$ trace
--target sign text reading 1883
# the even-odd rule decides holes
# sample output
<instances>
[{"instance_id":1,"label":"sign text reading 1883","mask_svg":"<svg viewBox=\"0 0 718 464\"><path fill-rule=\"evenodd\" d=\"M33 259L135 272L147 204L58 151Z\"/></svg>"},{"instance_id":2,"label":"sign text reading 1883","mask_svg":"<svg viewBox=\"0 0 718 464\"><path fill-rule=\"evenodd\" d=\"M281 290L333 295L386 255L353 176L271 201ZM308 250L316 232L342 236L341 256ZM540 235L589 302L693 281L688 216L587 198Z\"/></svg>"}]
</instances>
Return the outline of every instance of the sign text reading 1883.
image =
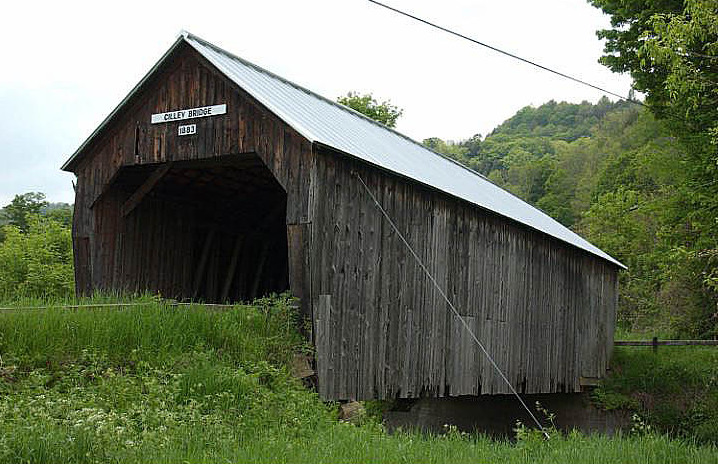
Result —
<instances>
[{"instance_id":1,"label":"sign text reading 1883","mask_svg":"<svg viewBox=\"0 0 718 464\"><path fill-rule=\"evenodd\" d=\"M189 135L196 134L197 129L196 128L196 124L190 124L188 125L182 125L178 126L178 136Z\"/></svg>"},{"instance_id":2,"label":"sign text reading 1883","mask_svg":"<svg viewBox=\"0 0 718 464\"><path fill-rule=\"evenodd\" d=\"M226 114L227 108L227 104L217 105L207 106L189 109L184 109L163 113L152 114L151 119L151 123L153 124L177 121L182 120Z\"/></svg>"}]
</instances>

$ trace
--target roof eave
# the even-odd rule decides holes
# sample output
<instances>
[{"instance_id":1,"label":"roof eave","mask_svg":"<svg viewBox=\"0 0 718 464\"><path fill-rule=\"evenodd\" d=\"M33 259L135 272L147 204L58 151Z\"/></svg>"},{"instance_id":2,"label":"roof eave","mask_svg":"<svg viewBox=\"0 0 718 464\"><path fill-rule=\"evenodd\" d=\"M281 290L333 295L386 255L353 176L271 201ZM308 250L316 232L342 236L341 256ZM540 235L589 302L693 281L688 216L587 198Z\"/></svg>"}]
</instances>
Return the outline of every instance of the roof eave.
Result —
<instances>
[{"instance_id":1,"label":"roof eave","mask_svg":"<svg viewBox=\"0 0 718 464\"><path fill-rule=\"evenodd\" d=\"M312 145L316 147L326 149L348 157L358 162L369 165L391 175L419 184L424 187L451 197L468 203L473 207L501 217L530 230L544 235L560 242L564 244L583 251L588 254L600 259L623 270L627 270L627 266L611 256L604 252L606 256L600 255L584 248L579 247L558 237L553 236L543 231L523 222L496 212L446 191L420 181L397 172L389 170L379 165L374 164L364 159L333 146L319 141L313 141ZM483 177L480 173L477 173L469 168L465 168Z\"/></svg>"},{"instance_id":2,"label":"roof eave","mask_svg":"<svg viewBox=\"0 0 718 464\"><path fill-rule=\"evenodd\" d=\"M72 172L80 156L85 149L104 129L108 125L127 103L130 99L136 95L143 86L165 62L168 57L172 54L187 37L187 33L183 31L173 44L135 86L90 135L61 167L61 170Z\"/></svg>"}]
</instances>

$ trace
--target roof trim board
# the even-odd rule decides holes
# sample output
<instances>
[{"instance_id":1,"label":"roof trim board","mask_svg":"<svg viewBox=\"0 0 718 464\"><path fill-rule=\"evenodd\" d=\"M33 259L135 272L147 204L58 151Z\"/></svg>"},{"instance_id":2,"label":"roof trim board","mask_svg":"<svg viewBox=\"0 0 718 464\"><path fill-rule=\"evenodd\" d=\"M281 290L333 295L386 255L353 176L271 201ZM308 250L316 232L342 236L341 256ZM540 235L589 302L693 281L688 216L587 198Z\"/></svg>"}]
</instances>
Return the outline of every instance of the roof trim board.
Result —
<instances>
[{"instance_id":1,"label":"roof trim board","mask_svg":"<svg viewBox=\"0 0 718 464\"><path fill-rule=\"evenodd\" d=\"M68 171L82 152L99 134L119 112L127 103L144 85L155 73L165 61L185 39L188 33L183 32L162 56L137 84L131 90L123 99L90 135L61 167L61 170Z\"/></svg>"}]
</instances>

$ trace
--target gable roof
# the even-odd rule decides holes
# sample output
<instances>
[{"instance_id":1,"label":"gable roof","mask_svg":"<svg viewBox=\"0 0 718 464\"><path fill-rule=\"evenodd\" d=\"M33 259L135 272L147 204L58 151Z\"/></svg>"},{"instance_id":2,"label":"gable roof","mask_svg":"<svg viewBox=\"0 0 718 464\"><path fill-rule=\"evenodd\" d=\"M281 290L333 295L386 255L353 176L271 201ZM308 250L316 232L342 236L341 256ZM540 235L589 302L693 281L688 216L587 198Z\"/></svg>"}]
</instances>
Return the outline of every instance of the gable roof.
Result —
<instances>
[{"instance_id":1,"label":"gable roof","mask_svg":"<svg viewBox=\"0 0 718 464\"><path fill-rule=\"evenodd\" d=\"M495 185L480 174L430 150L421 144L364 116L355 111L316 94L257 66L189 33L184 32L142 80L81 146L63 166L65 170L110 120L153 74L178 45L184 42L188 44L226 76L309 141L326 146L374 165L442 191L525 225L600 257L620 267L626 268L621 263L541 211Z\"/></svg>"}]
</instances>

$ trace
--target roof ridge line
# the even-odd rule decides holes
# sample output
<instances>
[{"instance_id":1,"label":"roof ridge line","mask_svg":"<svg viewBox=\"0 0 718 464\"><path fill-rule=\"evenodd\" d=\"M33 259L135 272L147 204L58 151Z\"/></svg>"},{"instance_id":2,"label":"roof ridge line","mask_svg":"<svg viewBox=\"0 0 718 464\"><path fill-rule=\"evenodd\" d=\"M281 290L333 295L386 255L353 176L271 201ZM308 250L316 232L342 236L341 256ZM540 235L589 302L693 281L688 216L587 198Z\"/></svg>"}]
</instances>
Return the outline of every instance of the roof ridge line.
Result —
<instances>
[{"instance_id":1,"label":"roof ridge line","mask_svg":"<svg viewBox=\"0 0 718 464\"><path fill-rule=\"evenodd\" d=\"M449 161L483 179L489 180L486 176L460 163L444 154L440 153L402 133L379 122L347 106L331 100L305 87L289 80L247 60L194 34L183 30L183 35L185 39L191 38L214 50L253 68L257 70L296 88L314 97L324 101L356 116L361 118L417 145Z\"/></svg>"},{"instance_id":2,"label":"roof ridge line","mask_svg":"<svg viewBox=\"0 0 718 464\"><path fill-rule=\"evenodd\" d=\"M413 177L419 183L437 188L452 196L465 199L478 206L523 224L541 233L561 241L621 267L626 267L617 260L537 207L527 202L493 182L485 176L463 164L418 142L417 141L354 110L329 99L255 64L195 35L188 34L187 43L202 54L209 52L220 55L213 59L226 60L248 68L270 79L294 89L309 98L336 109L348 117L354 116L357 121L362 121L383 132L407 143L424 152L450 164L435 166L438 170L448 175L457 167L467 174L466 181L485 185L497 189L514 201L524 205L531 212L530 217L516 218L513 211L496 209L478 199L469 199L456 192L450 187L433 185L430 179L420 179ZM400 175L411 176L413 175L382 164L379 160L366 158L320 138L300 120L296 120L291 114L287 114L283 109L267 107L273 112L300 133L312 143L318 143L344 153L354 153L352 155ZM559 226L560 232L549 230ZM225 74L226 70L219 70Z\"/></svg>"}]
</instances>

